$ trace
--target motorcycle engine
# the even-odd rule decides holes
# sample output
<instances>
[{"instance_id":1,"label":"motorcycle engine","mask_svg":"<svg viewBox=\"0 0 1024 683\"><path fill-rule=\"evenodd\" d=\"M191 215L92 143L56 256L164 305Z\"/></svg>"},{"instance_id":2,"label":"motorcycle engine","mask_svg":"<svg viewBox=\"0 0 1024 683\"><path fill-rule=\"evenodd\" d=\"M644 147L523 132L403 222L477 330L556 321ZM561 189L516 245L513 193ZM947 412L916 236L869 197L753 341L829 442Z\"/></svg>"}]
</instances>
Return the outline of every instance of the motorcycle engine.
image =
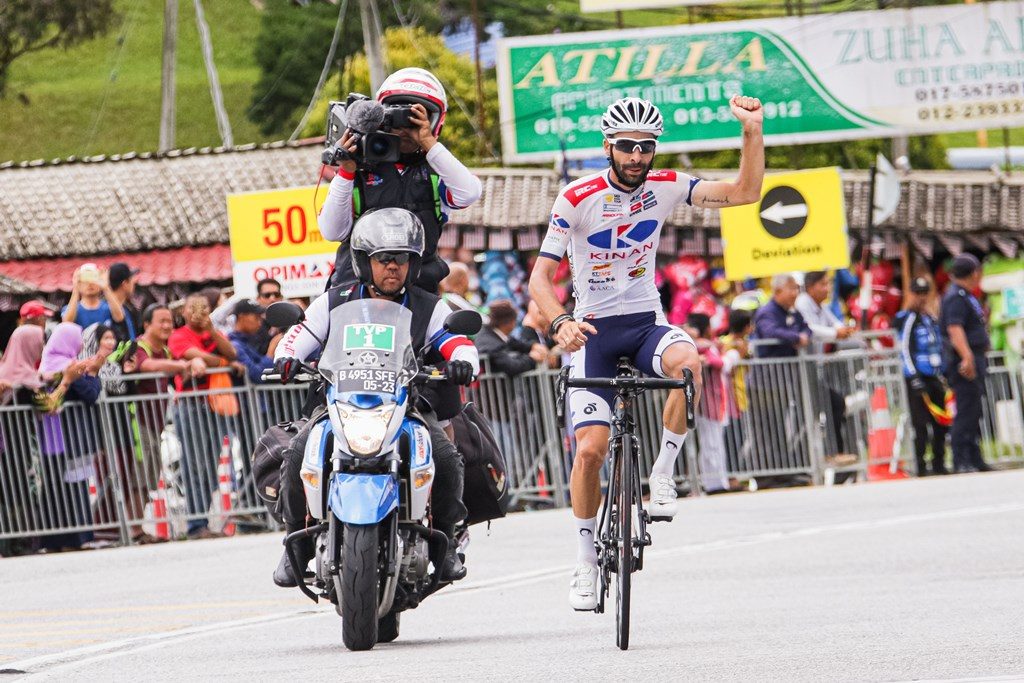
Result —
<instances>
[{"instance_id":1,"label":"motorcycle engine","mask_svg":"<svg viewBox=\"0 0 1024 683\"><path fill-rule=\"evenodd\" d=\"M415 583L427 574L429 560L427 543L425 539L417 537L415 543L409 546L403 556L402 561L400 575L401 579L411 583Z\"/></svg>"}]
</instances>

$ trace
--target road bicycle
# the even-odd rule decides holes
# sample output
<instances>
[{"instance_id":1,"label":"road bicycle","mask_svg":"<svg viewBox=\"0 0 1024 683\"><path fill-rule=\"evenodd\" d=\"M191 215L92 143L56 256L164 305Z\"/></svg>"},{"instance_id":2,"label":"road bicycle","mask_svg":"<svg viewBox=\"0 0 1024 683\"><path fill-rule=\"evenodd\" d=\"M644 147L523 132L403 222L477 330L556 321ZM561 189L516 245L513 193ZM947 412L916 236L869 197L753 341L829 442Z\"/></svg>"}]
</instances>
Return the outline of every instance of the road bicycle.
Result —
<instances>
[{"instance_id":1,"label":"road bicycle","mask_svg":"<svg viewBox=\"0 0 1024 683\"><path fill-rule=\"evenodd\" d=\"M569 367L562 368L557 389L559 421L564 421L564 407L567 390L573 388L615 389L609 440L610 467L607 490L599 517L598 532L595 542L598 556L599 590L597 613L603 613L610 589L611 573L616 575L616 642L619 649L626 650L629 642L631 574L643 568L643 552L652 542L647 529L648 524L656 520L644 509L639 464L640 445L634 412L634 401L647 389L683 389L686 401L686 416L688 428L694 428L694 384L692 372L684 368L682 379L652 378L642 376L627 357L619 359L615 378L569 378Z\"/></svg>"}]
</instances>

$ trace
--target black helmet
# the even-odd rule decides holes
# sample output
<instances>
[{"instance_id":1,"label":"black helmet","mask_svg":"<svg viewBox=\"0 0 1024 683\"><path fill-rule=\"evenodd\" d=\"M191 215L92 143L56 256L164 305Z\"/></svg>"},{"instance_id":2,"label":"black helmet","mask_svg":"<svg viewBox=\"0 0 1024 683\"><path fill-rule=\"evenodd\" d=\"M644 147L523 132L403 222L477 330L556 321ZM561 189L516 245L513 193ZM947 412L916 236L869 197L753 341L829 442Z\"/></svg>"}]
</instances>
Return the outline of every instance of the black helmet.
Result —
<instances>
[{"instance_id":1,"label":"black helmet","mask_svg":"<svg viewBox=\"0 0 1024 683\"><path fill-rule=\"evenodd\" d=\"M425 242L425 232L422 222L415 214L405 209L397 208L382 208L365 212L356 222L353 228L350 241L353 269L359 281L365 284L372 284L372 272L369 260L374 253L389 251L403 251L412 253L405 287L415 282L419 274Z\"/></svg>"}]
</instances>

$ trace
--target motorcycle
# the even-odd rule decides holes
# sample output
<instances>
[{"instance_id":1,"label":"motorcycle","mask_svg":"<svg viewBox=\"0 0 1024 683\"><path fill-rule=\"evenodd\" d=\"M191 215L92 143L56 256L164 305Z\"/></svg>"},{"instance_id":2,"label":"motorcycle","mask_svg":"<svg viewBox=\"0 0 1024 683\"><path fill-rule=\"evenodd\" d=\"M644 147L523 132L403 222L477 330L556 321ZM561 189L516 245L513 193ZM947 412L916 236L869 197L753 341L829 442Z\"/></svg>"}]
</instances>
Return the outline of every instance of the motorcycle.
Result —
<instances>
[{"instance_id":1,"label":"motorcycle","mask_svg":"<svg viewBox=\"0 0 1024 683\"><path fill-rule=\"evenodd\" d=\"M331 311L330 330L316 368L304 367L310 378L323 383L328 413L313 426L307 442L300 474L309 511L319 523L289 535L284 542L299 589L316 603L322 597L334 603L342 619L342 641L349 650L367 650L398 638L401 612L412 608L445 585L439 578L449 543L456 542L430 526L430 497L434 468L429 430L415 410L418 389L426 382L447 380L443 373L422 363L431 341L417 354L411 336L412 313L408 308L385 299L363 299L344 303ZM302 311L296 305L280 301L267 309L268 324L283 329L302 322ZM471 335L480 330L481 317L473 311L457 311L447 317L443 327L448 333ZM313 537L316 568L312 578L304 581L305 567L298 566L296 546L304 537Z\"/></svg>"}]
</instances>

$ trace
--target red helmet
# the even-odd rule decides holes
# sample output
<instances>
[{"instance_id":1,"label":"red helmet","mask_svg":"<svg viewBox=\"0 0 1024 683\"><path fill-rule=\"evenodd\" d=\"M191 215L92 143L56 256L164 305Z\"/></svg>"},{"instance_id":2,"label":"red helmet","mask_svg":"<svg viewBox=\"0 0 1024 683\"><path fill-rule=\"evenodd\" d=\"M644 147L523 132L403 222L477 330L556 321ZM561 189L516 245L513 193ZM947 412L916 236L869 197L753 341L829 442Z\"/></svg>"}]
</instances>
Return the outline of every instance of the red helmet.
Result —
<instances>
[{"instance_id":1,"label":"red helmet","mask_svg":"<svg viewBox=\"0 0 1024 683\"><path fill-rule=\"evenodd\" d=\"M398 70L387 77L381 85L376 94L377 101L383 104L420 104L426 107L434 136L439 136L447 110L447 99L442 83L431 73L423 68L409 67Z\"/></svg>"}]
</instances>

